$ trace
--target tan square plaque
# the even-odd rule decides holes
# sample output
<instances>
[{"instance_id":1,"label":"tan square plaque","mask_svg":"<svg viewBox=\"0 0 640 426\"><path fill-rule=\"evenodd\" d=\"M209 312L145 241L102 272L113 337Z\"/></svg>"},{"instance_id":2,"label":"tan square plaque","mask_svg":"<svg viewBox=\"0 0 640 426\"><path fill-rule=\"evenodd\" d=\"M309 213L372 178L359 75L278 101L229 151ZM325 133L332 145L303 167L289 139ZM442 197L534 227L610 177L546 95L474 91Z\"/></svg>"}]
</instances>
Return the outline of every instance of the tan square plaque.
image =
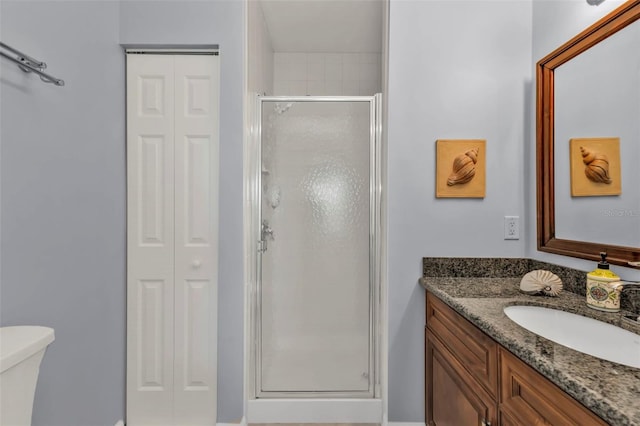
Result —
<instances>
[{"instance_id":1,"label":"tan square plaque","mask_svg":"<svg viewBox=\"0 0 640 426\"><path fill-rule=\"evenodd\" d=\"M486 141L479 139L465 139L461 140L436 140L436 198L484 198L485 194Z\"/></svg>"},{"instance_id":2,"label":"tan square plaque","mask_svg":"<svg viewBox=\"0 0 640 426\"><path fill-rule=\"evenodd\" d=\"M621 191L620 139L616 137L611 138L570 138L571 194L576 197L585 196L597 196L620 195Z\"/></svg>"}]
</instances>

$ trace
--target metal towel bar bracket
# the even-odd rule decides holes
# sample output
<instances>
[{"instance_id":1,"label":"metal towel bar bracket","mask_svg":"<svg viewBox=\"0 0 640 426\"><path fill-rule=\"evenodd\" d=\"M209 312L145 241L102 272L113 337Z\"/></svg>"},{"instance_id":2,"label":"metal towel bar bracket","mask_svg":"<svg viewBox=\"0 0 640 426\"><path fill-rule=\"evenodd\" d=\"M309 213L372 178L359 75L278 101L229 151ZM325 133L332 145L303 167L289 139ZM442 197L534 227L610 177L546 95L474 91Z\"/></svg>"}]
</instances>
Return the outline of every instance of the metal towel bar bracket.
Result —
<instances>
[{"instance_id":1,"label":"metal towel bar bracket","mask_svg":"<svg viewBox=\"0 0 640 426\"><path fill-rule=\"evenodd\" d=\"M0 48L1 48L11 53L9 54L0 50L0 56L1 56L10 60L17 64L20 69L25 72L32 72L40 76L40 78L43 82L50 83L60 86L64 86L64 81L54 77L44 72L47 66L46 63L37 60L9 46L4 43L0 42Z\"/></svg>"}]
</instances>

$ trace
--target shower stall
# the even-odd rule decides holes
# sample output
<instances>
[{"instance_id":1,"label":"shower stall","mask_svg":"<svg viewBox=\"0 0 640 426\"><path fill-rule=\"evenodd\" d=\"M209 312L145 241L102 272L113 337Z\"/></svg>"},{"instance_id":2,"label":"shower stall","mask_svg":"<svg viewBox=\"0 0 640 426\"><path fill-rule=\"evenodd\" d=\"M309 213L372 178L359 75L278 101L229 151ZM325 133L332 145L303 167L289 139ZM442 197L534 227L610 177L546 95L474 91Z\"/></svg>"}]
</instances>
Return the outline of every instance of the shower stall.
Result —
<instances>
[{"instance_id":1,"label":"shower stall","mask_svg":"<svg viewBox=\"0 0 640 426\"><path fill-rule=\"evenodd\" d=\"M380 400L380 220L380 95L349 97L257 97L249 162L251 215L248 240L252 246L249 333L250 408L269 406L283 400L294 402L324 401L326 409L331 410L331 401L344 404L359 401L369 415L335 421L377 420L377 405L370 402ZM269 421L293 421L285 418L270 418ZM319 421L312 417L298 421ZM286 412L295 412L295 408L285 408Z\"/></svg>"}]
</instances>

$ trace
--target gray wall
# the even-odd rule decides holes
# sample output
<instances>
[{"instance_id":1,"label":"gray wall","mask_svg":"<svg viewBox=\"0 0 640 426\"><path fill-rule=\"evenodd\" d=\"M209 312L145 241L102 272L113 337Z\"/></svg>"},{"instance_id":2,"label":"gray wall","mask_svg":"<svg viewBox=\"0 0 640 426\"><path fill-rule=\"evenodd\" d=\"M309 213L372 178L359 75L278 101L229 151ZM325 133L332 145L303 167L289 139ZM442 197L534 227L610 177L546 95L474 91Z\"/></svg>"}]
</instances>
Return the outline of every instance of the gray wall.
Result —
<instances>
[{"instance_id":1,"label":"gray wall","mask_svg":"<svg viewBox=\"0 0 640 426\"><path fill-rule=\"evenodd\" d=\"M4 58L0 63L2 95L1 104L2 266L1 325L40 324L55 328L56 336L43 361L34 407L34 425L63 426L113 425L125 415L125 216L126 212L125 149L124 56L119 44L219 44L221 52L221 84L219 334L219 389L218 416L221 422L237 421L242 415L243 288L242 265L242 168L243 3L239 1L118 2L114 1L1 1L1 40L49 64L49 72L66 80L64 89L42 83L36 76L24 74Z\"/></svg>"},{"instance_id":2,"label":"gray wall","mask_svg":"<svg viewBox=\"0 0 640 426\"><path fill-rule=\"evenodd\" d=\"M67 82L64 88L42 83L37 76L25 74L4 58L0 62L2 92L1 107L2 263L1 316L2 326L30 324L52 326L57 338L49 348L43 361L36 396L33 423L37 425L113 425L124 413L125 357L125 238L124 61L118 42L118 2L29 2L3 1L1 5L2 41L46 62L51 73Z\"/></svg>"},{"instance_id":3,"label":"gray wall","mask_svg":"<svg viewBox=\"0 0 640 426\"><path fill-rule=\"evenodd\" d=\"M416 1L391 1L390 20L390 44L388 149L389 241L389 421L424 421L424 291L417 284L423 256L521 257L525 251L524 239L509 241L503 240L503 216L518 215L523 228L530 219L524 206L525 172L523 168L524 145L532 143L530 136L531 36L531 3L527 1ZM435 199L435 140L443 138L481 138L487 140L487 184L485 199Z\"/></svg>"}]
</instances>

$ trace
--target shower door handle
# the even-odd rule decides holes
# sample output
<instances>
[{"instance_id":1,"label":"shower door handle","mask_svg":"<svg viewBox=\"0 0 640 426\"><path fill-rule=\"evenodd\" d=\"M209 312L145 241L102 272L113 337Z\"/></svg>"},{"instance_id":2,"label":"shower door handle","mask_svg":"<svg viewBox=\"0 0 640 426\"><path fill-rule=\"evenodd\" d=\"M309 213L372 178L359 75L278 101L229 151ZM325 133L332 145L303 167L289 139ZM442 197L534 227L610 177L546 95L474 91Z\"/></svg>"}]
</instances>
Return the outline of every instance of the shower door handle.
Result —
<instances>
[{"instance_id":1,"label":"shower door handle","mask_svg":"<svg viewBox=\"0 0 640 426\"><path fill-rule=\"evenodd\" d=\"M270 227L267 220L263 220L261 228L261 238L258 242L258 251L263 253L267 251L267 242L270 238L270 240L274 240L274 232Z\"/></svg>"}]
</instances>

